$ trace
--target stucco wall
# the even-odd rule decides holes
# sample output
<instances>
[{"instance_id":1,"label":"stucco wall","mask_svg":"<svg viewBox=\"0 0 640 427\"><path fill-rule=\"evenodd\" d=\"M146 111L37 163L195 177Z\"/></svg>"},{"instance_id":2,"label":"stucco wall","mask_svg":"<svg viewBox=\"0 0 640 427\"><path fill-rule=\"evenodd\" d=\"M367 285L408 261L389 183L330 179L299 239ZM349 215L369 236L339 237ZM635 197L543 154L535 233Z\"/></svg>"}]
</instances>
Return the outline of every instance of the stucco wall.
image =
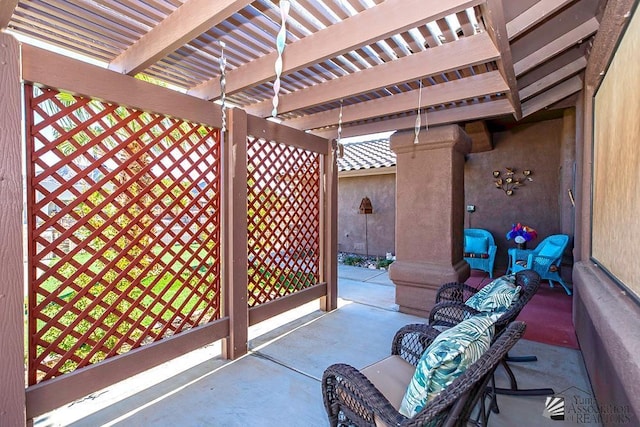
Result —
<instances>
[{"instance_id":1,"label":"stucco wall","mask_svg":"<svg viewBox=\"0 0 640 427\"><path fill-rule=\"evenodd\" d=\"M529 244L533 248L545 237L552 234L565 233L573 237L573 225L562 219L568 215L572 216L567 189L573 180L573 151L569 156L562 146L575 138L575 133L567 136L567 129L575 130L575 115L572 110L566 117L557 119L521 125L493 134L494 150L469 154L465 166L465 205L475 205L476 212L465 214L465 227L487 229L493 234L498 246L496 270L505 269L507 265L507 249L514 246L513 241L507 241L505 235L512 223L520 222L533 227L538 231L540 237ZM382 257L388 252L395 252L395 174L339 177L338 236L338 251L365 254L368 241L369 255ZM508 196L502 191L495 188L492 173L495 169L504 172L505 167L516 168L518 172L530 168L533 180L515 191L514 195ZM375 214L366 216L368 240L365 243L365 215L357 213L360 202L365 195L371 199ZM567 266L562 272L566 279L570 281L571 247L564 261Z\"/></svg>"},{"instance_id":2,"label":"stucco wall","mask_svg":"<svg viewBox=\"0 0 640 427\"><path fill-rule=\"evenodd\" d=\"M338 192L338 251L366 255L367 249L370 256L385 256L387 252L395 253L395 173L390 174L346 177L339 177ZM357 213L363 197L368 197L372 202L373 214L366 215ZM365 225L367 233L365 237Z\"/></svg>"},{"instance_id":3,"label":"stucco wall","mask_svg":"<svg viewBox=\"0 0 640 427\"><path fill-rule=\"evenodd\" d=\"M574 291L573 318L578 339L595 396L601 406L600 414L604 426L617 425L638 425L640 410L640 370L637 363L640 350L640 306L617 287L606 274L589 262L581 261L574 266Z\"/></svg>"},{"instance_id":4,"label":"stucco wall","mask_svg":"<svg viewBox=\"0 0 640 427\"><path fill-rule=\"evenodd\" d=\"M568 197L567 190L560 188L561 177L572 172L563 169L563 164L568 164L561 149L564 127L564 119L556 119L517 126L507 131L493 133L494 149L490 151L470 154L465 165L465 205L475 205L475 213L465 212L465 228L482 228L490 231L494 236L498 249L496 260L496 269L505 269L508 262L507 249L516 245L513 241L507 241L505 235L513 223L521 223L535 228L538 232L538 238L529 243L529 247L534 247L548 235L562 233L573 234L562 230L560 206L564 204L564 198ZM514 191L514 195L510 196L495 187L492 172L499 169L503 174L506 167L515 168L518 173L525 169L531 170L533 182L529 182Z\"/></svg>"},{"instance_id":5,"label":"stucco wall","mask_svg":"<svg viewBox=\"0 0 640 427\"><path fill-rule=\"evenodd\" d=\"M593 99L594 93L613 54L627 18L637 1L631 0L608 0L606 7L587 65L582 102L578 104L577 121L579 134L576 150L578 162L576 178L577 183L576 246L574 272L574 306L573 319L578 339L596 398L607 416L603 421L603 425L639 425L640 415L640 367L638 361L640 350L640 306L609 277L591 262L591 195L592 177L591 173L593 134ZM616 423L615 415L621 414L630 418Z\"/></svg>"}]
</instances>

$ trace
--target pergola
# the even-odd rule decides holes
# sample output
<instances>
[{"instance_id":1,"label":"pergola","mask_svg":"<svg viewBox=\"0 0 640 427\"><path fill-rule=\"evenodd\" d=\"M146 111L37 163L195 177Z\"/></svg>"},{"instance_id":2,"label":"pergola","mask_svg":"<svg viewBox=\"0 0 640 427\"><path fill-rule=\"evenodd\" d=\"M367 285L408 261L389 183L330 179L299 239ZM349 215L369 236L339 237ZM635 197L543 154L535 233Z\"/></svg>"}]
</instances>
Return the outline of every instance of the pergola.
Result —
<instances>
[{"instance_id":1,"label":"pergola","mask_svg":"<svg viewBox=\"0 0 640 427\"><path fill-rule=\"evenodd\" d=\"M398 149L409 154L414 132L447 124L425 138L450 138L452 146L467 145L450 164L452 171L444 180L457 191L446 214L457 221L454 207L462 204L463 151L491 151L486 121L497 118L517 122L550 109L577 108L576 139L582 138L576 156L584 189L591 184L583 169L589 165L590 111L585 99L592 94L634 3L630 0L526 0L522 1L340 0L243 1L178 0L8 0L0 4L0 89L3 93L0 142L7 149L0 166L3 175L1 223L6 224L1 250L8 284L0 286L0 316L10 352L0 368L9 423L19 424L99 387L213 340L223 339L227 358L246 353L246 327L315 298L326 311L336 308L336 160L339 138L399 130ZM31 312L68 304L76 318L65 323L63 310L31 319L28 382L25 408L23 344L23 269L21 155L23 136L27 141L27 280ZM144 273L162 268L182 277L198 300L194 307L167 293L157 281L141 284ZM588 260L588 193L584 192L576 226L576 259ZM84 321L92 328L110 329L121 348L107 346L108 338L80 335L75 328ZM461 261L459 229L442 235L453 243L445 248ZM83 368L105 355L93 378L85 369L62 375L66 363ZM103 321L111 314L124 318L135 334ZM102 237L108 234L122 239L116 259ZM52 319L55 338L46 338L34 325ZM65 337L76 340L68 358L59 358ZM134 293L114 290L121 279L137 288ZM90 257L92 267L80 272L79 255ZM146 320L130 317L138 301ZM52 267L54 258L68 269L64 274ZM435 157L423 151L421 161L436 162ZM50 277L65 284L51 291ZM85 273L86 288L73 282ZM80 311L83 304L104 314ZM59 183L52 190L44 184L45 179ZM588 344L602 343L585 332ZM108 273L117 277L113 283L102 279ZM421 203L438 203L436 194ZM153 308L162 299L170 308ZM103 299L107 294L116 299L117 305ZM601 359L586 360L591 369Z\"/></svg>"},{"instance_id":2,"label":"pergola","mask_svg":"<svg viewBox=\"0 0 640 427\"><path fill-rule=\"evenodd\" d=\"M342 119L342 137L415 127L416 109L421 108L430 125L466 122L507 115L520 119L565 100L580 91L592 39L598 29L598 18L604 2L596 0L458 1L443 2L418 0L252 1L161 0L139 1L26 1L3 1L0 23L7 32L25 40L25 53L41 42L87 61L94 61L113 71L132 76L141 73L200 99L219 101L222 93L220 61L223 49L226 60L226 102L258 117L272 117L277 46L276 39L282 23L281 7L289 3L276 119L284 125L326 137L337 137L338 121ZM32 55L41 56L45 53L35 50Z\"/></svg>"}]
</instances>

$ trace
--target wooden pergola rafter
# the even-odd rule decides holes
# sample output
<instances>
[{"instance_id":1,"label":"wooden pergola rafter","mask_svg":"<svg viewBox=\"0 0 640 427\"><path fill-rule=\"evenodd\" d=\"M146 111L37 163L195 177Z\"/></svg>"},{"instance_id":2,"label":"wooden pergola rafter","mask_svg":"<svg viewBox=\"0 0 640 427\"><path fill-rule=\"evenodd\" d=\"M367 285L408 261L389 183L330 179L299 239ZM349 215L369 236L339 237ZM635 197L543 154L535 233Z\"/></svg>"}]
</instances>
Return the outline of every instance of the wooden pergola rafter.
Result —
<instances>
[{"instance_id":1,"label":"wooden pergola rafter","mask_svg":"<svg viewBox=\"0 0 640 427\"><path fill-rule=\"evenodd\" d=\"M454 109L477 104L483 107L473 115L476 120L488 119L503 111L502 100L506 98L512 109L503 113L518 119L524 115L521 95L527 99L527 114L552 106L559 96L575 94L562 83L583 72L586 59L556 60L597 32L598 0L527 0L523 2L506 2L502 0L384 0L327 2L309 0L292 2L284 54L278 118L290 127L323 133L337 126L339 100L344 100L343 126L351 132L372 133L376 128L413 127L411 120L397 117L417 107L417 84L422 79L425 89L424 107L442 104L437 113L445 124L469 115ZM227 60L225 94L228 105L237 106L256 116L270 116L277 53L275 40L280 24L279 1L221 0L213 3L206 0L188 0L173 4L157 0L138 2L102 1L99 6L80 7L65 1L10 0L0 4L0 26L14 34L68 50L88 59L103 62L111 71L132 76L141 73L202 100L218 100L221 95L219 59L223 41ZM496 84L496 77L476 80L477 88L469 78L496 71L503 82ZM537 45L546 33L554 33L556 39ZM498 108L488 106L500 100Z\"/></svg>"}]
</instances>

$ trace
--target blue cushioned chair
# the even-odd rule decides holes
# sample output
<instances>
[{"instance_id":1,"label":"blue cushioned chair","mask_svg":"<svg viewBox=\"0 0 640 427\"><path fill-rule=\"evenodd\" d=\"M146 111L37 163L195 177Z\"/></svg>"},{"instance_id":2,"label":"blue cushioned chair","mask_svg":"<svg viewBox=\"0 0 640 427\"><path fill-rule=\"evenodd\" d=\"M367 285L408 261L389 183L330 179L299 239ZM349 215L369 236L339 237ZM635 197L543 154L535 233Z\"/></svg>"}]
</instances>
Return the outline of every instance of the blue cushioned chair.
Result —
<instances>
[{"instance_id":1,"label":"blue cushioned chair","mask_svg":"<svg viewBox=\"0 0 640 427\"><path fill-rule=\"evenodd\" d=\"M537 272L540 276L542 280L548 280L551 287L557 282L564 288L568 295L572 294L571 290L562 279L560 273L560 265L562 260L562 256L569 242L569 236L563 234L547 236L534 250L510 250L510 267L512 272L517 272L526 269L531 269Z\"/></svg>"},{"instance_id":2,"label":"blue cushioned chair","mask_svg":"<svg viewBox=\"0 0 640 427\"><path fill-rule=\"evenodd\" d=\"M497 249L493 236L489 231L482 229L468 228L464 230L464 258L469 264L472 269L476 269L488 272L490 277L493 278L493 273L494 265Z\"/></svg>"}]
</instances>

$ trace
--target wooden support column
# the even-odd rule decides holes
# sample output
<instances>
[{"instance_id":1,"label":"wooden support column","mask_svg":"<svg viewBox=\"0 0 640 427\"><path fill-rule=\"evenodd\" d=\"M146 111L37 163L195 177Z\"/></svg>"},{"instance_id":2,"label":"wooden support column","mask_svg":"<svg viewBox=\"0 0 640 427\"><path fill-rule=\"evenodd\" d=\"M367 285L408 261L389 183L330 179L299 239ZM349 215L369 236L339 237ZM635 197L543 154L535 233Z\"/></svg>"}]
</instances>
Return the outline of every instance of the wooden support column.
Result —
<instances>
[{"instance_id":1,"label":"wooden support column","mask_svg":"<svg viewBox=\"0 0 640 427\"><path fill-rule=\"evenodd\" d=\"M406 131L392 135L390 144L397 157L396 196L396 261L391 265L389 274L396 287L396 302L402 312L426 317L435 301L435 292L442 283L454 281L464 282L470 275L469 265L462 258L464 218L464 156L471 150L471 140L458 125L431 128L420 135L420 143L414 144L414 131Z\"/></svg>"},{"instance_id":2,"label":"wooden support column","mask_svg":"<svg viewBox=\"0 0 640 427\"><path fill-rule=\"evenodd\" d=\"M25 398L24 343L24 281L22 219L21 132L20 126L21 122L20 51L19 43L10 35L0 32L0 91L2 98L0 105L0 180L0 228L1 232L0 257L2 261L0 272L2 279L0 283L0 339L2 350L0 369L0 425L15 426L26 425Z\"/></svg>"},{"instance_id":3,"label":"wooden support column","mask_svg":"<svg viewBox=\"0 0 640 427\"><path fill-rule=\"evenodd\" d=\"M563 116L562 139L560 154L560 179L559 186L560 226L561 233L569 235L571 239L569 245L570 253L572 252L573 244L575 237L575 195L576 191L575 178L576 142L576 108L569 108L564 110ZM567 259L563 259L563 264L568 264L561 269L561 275L566 282L572 282L571 272L573 264L573 257Z\"/></svg>"},{"instance_id":4,"label":"wooden support column","mask_svg":"<svg viewBox=\"0 0 640 427\"><path fill-rule=\"evenodd\" d=\"M248 353L248 307L247 296L248 290L247 219L247 115L243 110L235 108L229 112L229 118L230 128L228 134L222 143L226 186L222 184L225 189L224 198L224 251L223 255L224 269L225 315L229 317L229 337L223 341L223 355L229 359L234 359Z\"/></svg>"},{"instance_id":5,"label":"wooden support column","mask_svg":"<svg viewBox=\"0 0 640 427\"><path fill-rule=\"evenodd\" d=\"M330 311L337 308L337 215L338 198L337 154L337 142L333 141L332 144L335 144L336 150L330 149L328 154L324 155L323 159L325 176L325 200L323 212L324 222L323 249L321 259L321 266L325 266L324 278L323 279L327 284L327 295L321 299L321 309L325 311Z\"/></svg>"},{"instance_id":6,"label":"wooden support column","mask_svg":"<svg viewBox=\"0 0 640 427\"><path fill-rule=\"evenodd\" d=\"M561 233L573 236L575 232L574 228L575 202L575 176L576 146L576 131L577 125L575 108L569 108L564 110L563 116L562 139L560 157L560 209L560 219Z\"/></svg>"}]
</instances>

